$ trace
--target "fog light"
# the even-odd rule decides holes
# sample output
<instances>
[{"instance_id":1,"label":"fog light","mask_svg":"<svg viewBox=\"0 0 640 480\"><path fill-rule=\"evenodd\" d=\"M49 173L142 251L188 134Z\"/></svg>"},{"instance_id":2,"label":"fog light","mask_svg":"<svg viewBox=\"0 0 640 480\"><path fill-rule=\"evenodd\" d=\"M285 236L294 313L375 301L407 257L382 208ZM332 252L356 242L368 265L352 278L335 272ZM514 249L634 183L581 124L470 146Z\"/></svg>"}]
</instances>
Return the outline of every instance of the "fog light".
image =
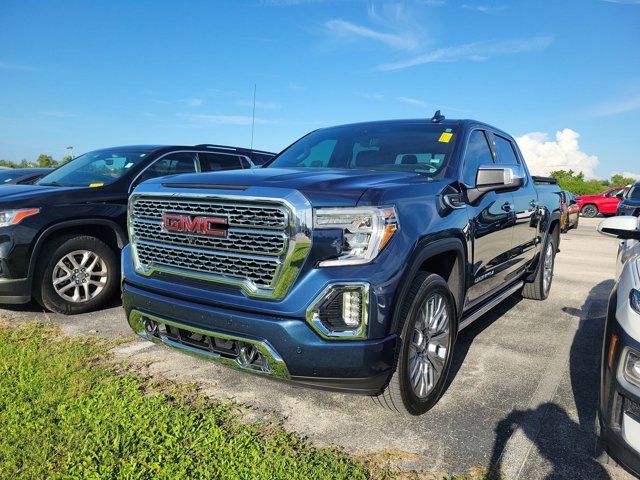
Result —
<instances>
[{"instance_id":1,"label":"fog light","mask_svg":"<svg viewBox=\"0 0 640 480\"><path fill-rule=\"evenodd\" d=\"M626 357L625 361L624 374L625 379L636 386L640 387L640 355L633 351L629 350Z\"/></svg>"},{"instance_id":2,"label":"fog light","mask_svg":"<svg viewBox=\"0 0 640 480\"><path fill-rule=\"evenodd\" d=\"M351 291L344 291L342 295L342 302L343 306L342 313L342 318L345 324L351 327L357 327L360 323L362 318L361 305L361 290L353 290Z\"/></svg>"},{"instance_id":3,"label":"fog light","mask_svg":"<svg viewBox=\"0 0 640 480\"><path fill-rule=\"evenodd\" d=\"M320 335L326 338L340 338L344 339L365 337L368 318L368 284L347 284L345 285L333 285L324 290L316 299L307 311L307 320Z\"/></svg>"}]
</instances>

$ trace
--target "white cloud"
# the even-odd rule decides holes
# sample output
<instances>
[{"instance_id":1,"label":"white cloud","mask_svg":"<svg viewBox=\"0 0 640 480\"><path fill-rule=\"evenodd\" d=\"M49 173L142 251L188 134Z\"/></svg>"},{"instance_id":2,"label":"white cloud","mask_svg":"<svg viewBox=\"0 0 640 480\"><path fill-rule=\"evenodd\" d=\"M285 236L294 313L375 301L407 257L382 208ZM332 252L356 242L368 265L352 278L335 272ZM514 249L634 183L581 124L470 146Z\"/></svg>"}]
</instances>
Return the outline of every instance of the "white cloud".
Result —
<instances>
[{"instance_id":1,"label":"white cloud","mask_svg":"<svg viewBox=\"0 0 640 480\"><path fill-rule=\"evenodd\" d=\"M227 115L193 114L178 113L177 116L191 122L193 124L203 126L215 124L238 125L252 125L252 117L243 115ZM255 124L263 124L274 123L270 121L255 117Z\"/></svg>"},{"instance_id":2,"label":"white cloud","mask_svg":"<svg viewBox=\"0 0 640 480\"><path fill-rule=\"evenodd\" d=\"M203 100L199 98L190 98L192 99L188 99L184 100L185 105L188 107L195 107L200 106L203 104Z\"/></svg>"},{"instance_id":3,"label":"white cloud","mask_svg":"<svg viewBox=\"0 0 640 480\"><path fill-rule=\"evenodd\" d=\"M340 38L359 37L374 40L382 43L388 46L399 49L411 49L416 47L417 43L416 39L411 34L405 34L387 33L340 19L333 19L325 22L325 28L333 35Z\"/></svg>"},{"instance_id":4,"label":"white cloud","mask_svg":"<svg viewBox=\"0 0 640 480\"><path fill-rule=\"evenodd\" d=\"M640 95L635 97L631 97L624 100L610 102L601 104L592 109L591 108L591 113L596 116L609 116L640 110Z\"/></svg>"},{"instance_id":5,"label":"white cloud","mask_svg":"<svg viewBox=\"0 0 640 480\"><path fill-rule=\"evenodd\" d=\"M79 115L78 113L66 111L59 111L55 110L57 111L43 111L39 112L41 115L54 117L59 118L67 118L78 117Z\"/></svg>"},{"instance_id":6,"label":"white cloud","mask_svg":"<svg viewBox=\"0 0 640 480\"><path fill-rule=\"evenodd\" d=\"M428 104L420 100L414 98L408 97L396 97L399 101L408 105L414 106L422 108L427 108Z\"/></svg>"},{"instance_id":7,"label":"white cloud","mask_svg":"<svg viewBox=\"0 0 640 480\"><path fill-rule=\"evenodd\" d=\"M597 156L587 154L581 150L578 140L581 135L572 129L566 128L555 133L555 140L550 140L548 134L540 132L532 132L519 137L516 140L524 156L531 173L535 175L548 175L555 170L571 170L584 173L586 177L595 178L595 168L600 164Z\"/></svg>"},{"instance_id":8,"label":"white cloud","mask_svg":"<svg viewBox=\"0 0 640 480\"><path fill-rule=\"evenodd\" d=\"M455 62L461 60L483 61L495 55L526 53L544 50L553 42L552 36L542 36L500 41L491 41L477 42L450 47L443 47L407 60L377 65L376 70L384 71L396 70L429 63Z\"/></svg>"},{"instance_id":9,"label":"white cloud","mask_svg":"<svg viewBox=\"0 0 640 480\"><path fill-rule=\"evenodd\" d=\"M279 103L268 101L256 101L255 105L256 109L273 110L279 109L282 107ZM236 103L240 106L253 107L253 101L239 101Z\"/></svg>"}]
</instances>

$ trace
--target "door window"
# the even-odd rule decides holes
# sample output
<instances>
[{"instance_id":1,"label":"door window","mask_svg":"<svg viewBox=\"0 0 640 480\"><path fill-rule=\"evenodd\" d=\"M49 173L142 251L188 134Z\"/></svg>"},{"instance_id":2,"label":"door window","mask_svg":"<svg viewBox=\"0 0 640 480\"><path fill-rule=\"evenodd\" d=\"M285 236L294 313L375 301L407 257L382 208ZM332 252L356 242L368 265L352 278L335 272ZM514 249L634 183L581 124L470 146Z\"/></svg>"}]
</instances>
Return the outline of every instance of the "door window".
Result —
<instances>
[{"instance_id":1,"label":"door window","mask_svg":"<svg viewBox=\"0 0 640 480\"><path fill-rule=\"evenodd\" d=\"M494 135L494 144L497 157L497 163L501 164L514 165L520 164L514 150L512 143L507 139L498 135Z\"/></svg>"},{"instance_id":2,"label":"door window","mask_svg":"<svg viewBox=\"0 0 640 480\"><path fill-rule=\"evenodd\" d=\"M170 154L158 160L143 172L138 183L145 180L162 176L185 173L196 173L196 161L195 153L182 152L184 153L178 153Z\"/></svg>"},{"instance_id":3,"label":"door window","mask_svg":"<svg viewBox=\"0 0 640 480\"><path fill-rule=\"evenodd\" d=\"M479 167L483 165L489 165L494 163L492 154L484 132L480 130L474 130L470 135L466 149L464 161L463 180L466 185L474 186L476 182L477 174Z\"/></svg>"},{"instance_id":4,"label":"door window","mask_svg":"<svg viewBox=\"0 0 640 480\"><path fill-rule=\"evenodd\" d=\"M221 171L226 170L241 169L242 165L240 157L236 155L211 153L200 153L199 156L203 171Z\"/></svg>"}]
</instances>

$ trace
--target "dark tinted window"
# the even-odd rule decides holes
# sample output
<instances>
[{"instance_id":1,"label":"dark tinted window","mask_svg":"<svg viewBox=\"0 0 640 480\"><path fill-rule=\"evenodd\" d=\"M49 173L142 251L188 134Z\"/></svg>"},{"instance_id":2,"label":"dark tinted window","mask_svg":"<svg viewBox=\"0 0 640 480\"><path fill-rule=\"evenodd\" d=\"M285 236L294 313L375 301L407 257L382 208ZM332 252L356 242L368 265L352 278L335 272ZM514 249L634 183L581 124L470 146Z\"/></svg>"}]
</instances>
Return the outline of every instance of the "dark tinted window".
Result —
<instances>
[{"instance_id":1,"label":"dark tinted window","mask_svg":"<svg viewBox=\"0 0 640 480\"><path fill-rule=\"evenodd\" d=\"M196 172L196 164L195 153L178 153L170 154L153 163L141 176L141 181L162 176L185 173L192 173Z\"/></svg>"},{"instance_id":2,"label":"dark tinted window","mask_svg":"<svg viewBox=\"0 0 640 480\"><path fill-rule=\"evenodd\" d=\"M202 153L199 156L203 172L204 171L215 171L239 169L242 168L240 157L236 155L228 154Z\"/></svg>"},{"instance_id":3,"label":"dark tinted window","mask_svg":"<svg viewBox=\"0 0 640 480\"><path fill-rule=\"evenodd\" d=\"M627 194L626 198L637 200L640 200L640 184L635 184L629 191Z\"/></svg>"},{"instance_id":4,"label":"dark tinted window","mask_svg":"<svg viewBox=\"0 0 640 480\"><path fill-rule=\"evenodd\" d=\"M259 166L263 165L274 157L274 155L259 153L254 152L251 154L251 158L254 164Z\"/></svg>"},{"instance_id":5,"label":"dark tinted window","mask_svg":"<svg viewBox=\"0 0 640 480\"><path fill-rule=\"evenodd\" d=\"M504 164L514 165L519 164L519 162L511 142L507 139L497 135L494 135L494 145L497 157L497 163Z\"/></svg>"},{"instance_id":6,"label":"dark tinted window","mask_svg":"<svg viewBox=\"0 0 640 480\"><path fill-rule=\"evenodd\" d=\"M478 168L483 165L490 165L494 163L490 148L483 131L478 130L474 130L471 134L467 145L464 162L463 181L468 185L473 186L476 182Z\"/></svg>"}]
</instances>

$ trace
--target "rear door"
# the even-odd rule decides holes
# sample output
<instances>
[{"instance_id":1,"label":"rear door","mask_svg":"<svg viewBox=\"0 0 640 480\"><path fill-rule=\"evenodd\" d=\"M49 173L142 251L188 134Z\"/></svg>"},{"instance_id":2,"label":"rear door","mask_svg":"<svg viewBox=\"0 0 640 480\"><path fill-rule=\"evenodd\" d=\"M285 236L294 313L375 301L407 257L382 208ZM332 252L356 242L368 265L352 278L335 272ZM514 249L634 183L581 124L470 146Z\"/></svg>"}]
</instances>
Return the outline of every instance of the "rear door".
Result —
<instances>
[{"instance_id":1,"label":"rear door","mask_svg":"<svg viewBox=\"0 0 640 480\"><path fill-rule=\"evenodd\" d=\"M504 286L508 272L515 214L512 210L513 196L512 192L488 192L476 204L467 206L473 241L472 258L472 273L465 308L473 306ZM475 129L469 134L463 158L462 183L469 188L475 188L477 173L479 166L494 164L494 155L490 146L487 133L480 129Z\"/></svg>"},{"instance_id":2,"label":"rear door","mask_svg":"<svg viewBox=\"0 0 640 480\"><path fill-rule=\"evenodd\" d=\"M528 262L532 261L536 254L539 234L537 216L538 197L535 185L526 171L524 166L517 153L517 146L508 138L494 132L492 139L497 163L512 169L515 175L524 179L524 184L513 192L513 208L515 215L515 220L512 245L515 262L513 266L514 270L518 271L525 267Z\"/></svg>"}]
</instances>

